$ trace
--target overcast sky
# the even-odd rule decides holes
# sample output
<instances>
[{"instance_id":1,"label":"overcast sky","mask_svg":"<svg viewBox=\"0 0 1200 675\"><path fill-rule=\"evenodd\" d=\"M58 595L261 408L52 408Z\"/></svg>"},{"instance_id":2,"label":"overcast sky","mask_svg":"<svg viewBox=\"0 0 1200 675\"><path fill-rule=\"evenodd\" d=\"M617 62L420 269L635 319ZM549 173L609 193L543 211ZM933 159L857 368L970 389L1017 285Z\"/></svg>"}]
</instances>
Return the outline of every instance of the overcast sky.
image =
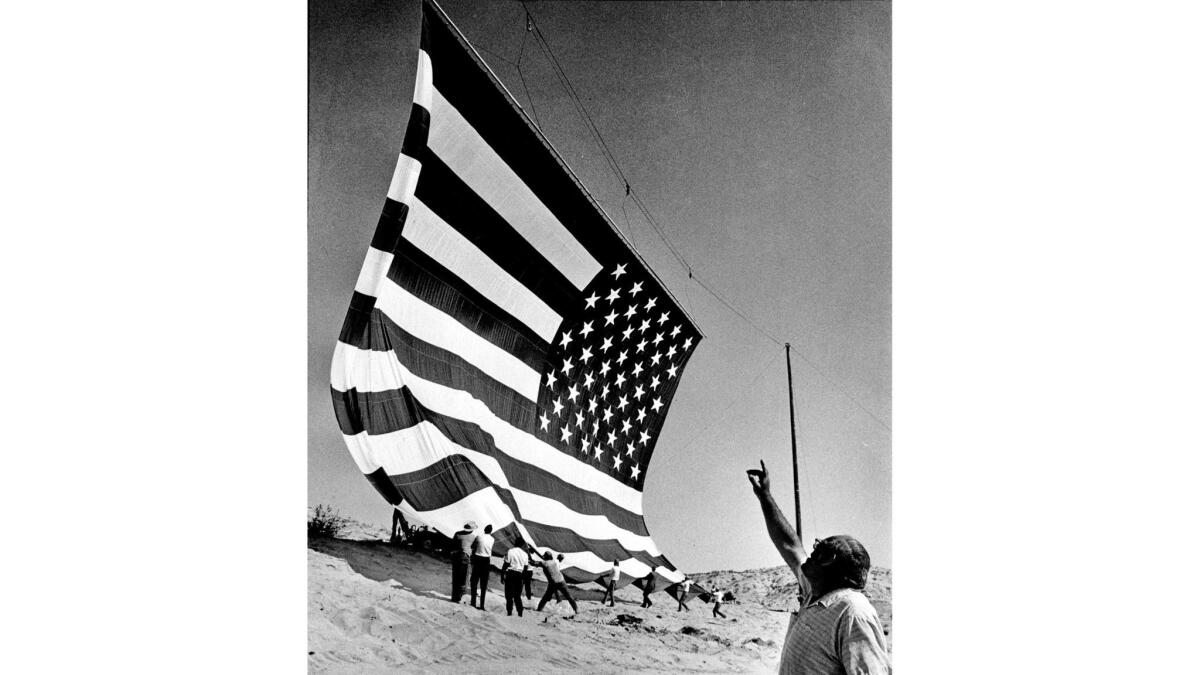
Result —
<instances>
[{"instance_id":1,"label":"overcast sky","mask_svg":"<svg viewBox=\"0 0 1200 675\"><path fill-rule=\"evenodd\" d=\"M891 566L891 73L890 6L885 3L529 3L535 18L628 179L698 278L771 334L791 342L801 460L800 490L806 539L845 532L861 539L877 564ZM780 565L743 472L763 458L774 474L774 493L787 514L793 511L786 372L783 349L715 300L678 264L633 207L531 36L526 36L523 8L516 2L479 3L446 1L441 4L543 130L707 335L688 365L646 476L646 525L664 553L685 572ZM352 517L386 525L391 509L357 470L341 438L330 403L328 377L332 351L395 164L410 107L419 38L420 2L319 2L310 4L309 189L309 503L330 503Z\"/></svg>"}]
</instances>

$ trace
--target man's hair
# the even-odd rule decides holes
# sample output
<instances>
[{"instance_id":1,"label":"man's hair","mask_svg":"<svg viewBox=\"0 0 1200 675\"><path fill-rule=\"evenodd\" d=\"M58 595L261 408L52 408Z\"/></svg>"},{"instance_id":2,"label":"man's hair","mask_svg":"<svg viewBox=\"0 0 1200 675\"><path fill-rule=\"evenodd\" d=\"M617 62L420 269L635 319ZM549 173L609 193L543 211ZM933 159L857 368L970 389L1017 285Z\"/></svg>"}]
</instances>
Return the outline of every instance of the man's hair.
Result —
<instances>
[{"instance_id":1,"label":"man's hair","mask_svg":"<svg viewBox=\"0 0 1200 675\"><path fill-rule=\"evenodd\" d=\"M551 560L552 557L550 552L548 551L547 551L543 553L543 559L546 560Z\"/></svg>"},{"instance_id":2,"label":"man's hair","mask_svg":"<svg viewBox=\"0 0 1200 675\"><path fill-rule=\"evenodd\" d=\"M817 576L826 581L833 589L842 588L852 588L860 591L865 588L871 564L868 552L856 539L847 535L835 535L817 542L806 564L814 567L819 571Z\"/></svg>"},{"instance_id":3,"label":"man's hair","mask_svg":"<svg viewBox=\"0 0 1200 675\"><path fill-rule=\"evenodd\" d=\"M490 534L493 530L493 528L491 524L489 524L485 526L484 531L485 534Z\"/></svg>"},{"instance_id":4,"label":"man's hair","mask_svg":"<svg viewBox=\"0 0 1200 675\"><path fill-rule=\"evenodd\" d=\"M564 555L560 553L559 553L557 557L557 558L559 561L563 561L564 559Z\"/></svg>"}]
</instances>

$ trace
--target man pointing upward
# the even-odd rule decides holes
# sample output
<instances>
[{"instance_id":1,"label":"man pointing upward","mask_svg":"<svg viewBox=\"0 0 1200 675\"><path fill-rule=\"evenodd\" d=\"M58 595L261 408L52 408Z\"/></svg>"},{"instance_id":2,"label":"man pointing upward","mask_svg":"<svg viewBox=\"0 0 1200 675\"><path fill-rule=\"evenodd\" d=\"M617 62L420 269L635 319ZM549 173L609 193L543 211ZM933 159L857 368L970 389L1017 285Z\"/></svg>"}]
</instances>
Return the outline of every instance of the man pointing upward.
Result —
<instances>
[{"instance_id":1,"label":"man pointing upward","mask_svg":"<svg viewBox=\"0 0 1200 675\"><path fill-rule=\"evenodd\" d=\"M864 547L854 538L844 535L834 536L815 542L811 556L806 555L802 543L771 495L769 473L760 459L761 469L746 470L748 477L762 510L769 535L780 554L799 580L801 609L791 615L780 664L780 672L790 675L891 674L891 669L886 647L886 640L876 611L861 591L865 586L870 566L870 558Z\"/></svg>"}]
</instances>

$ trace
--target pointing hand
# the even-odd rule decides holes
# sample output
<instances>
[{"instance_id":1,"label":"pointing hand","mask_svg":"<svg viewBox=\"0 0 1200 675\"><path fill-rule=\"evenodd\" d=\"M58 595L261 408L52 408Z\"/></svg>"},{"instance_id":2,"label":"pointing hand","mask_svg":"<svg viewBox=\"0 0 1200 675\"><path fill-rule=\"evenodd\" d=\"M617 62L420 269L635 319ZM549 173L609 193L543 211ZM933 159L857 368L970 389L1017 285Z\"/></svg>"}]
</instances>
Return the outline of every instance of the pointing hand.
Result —
<instances>
[{"instance_id":1,"label":"pointing hand","mask_svg":"<svg viewBox=\"0 0 1200 675\"><path fill-rule=\"evenodd\" d=\"M753 489L757 493L765 493L770 491L770 484L769 475L764 462L760 459L761 470L757 469L751 469L746 472Z\"/></svg>"}]
</instances>

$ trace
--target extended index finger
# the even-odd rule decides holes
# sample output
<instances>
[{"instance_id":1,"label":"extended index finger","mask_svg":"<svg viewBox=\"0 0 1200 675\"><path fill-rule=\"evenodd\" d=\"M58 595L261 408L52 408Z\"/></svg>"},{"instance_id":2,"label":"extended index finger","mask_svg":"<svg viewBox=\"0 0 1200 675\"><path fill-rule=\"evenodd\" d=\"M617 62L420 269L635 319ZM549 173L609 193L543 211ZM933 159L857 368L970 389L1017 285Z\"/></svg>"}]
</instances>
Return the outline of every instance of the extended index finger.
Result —
<instances>
[{"instance_id":1,"label":"extended index finger","mask_svg":"<svg viewBox=\"0 0 1200 675\"><path fill-rule=\"evenodd\" d=\"M764 474L767 472L765 465L765 463L760 458L760 465Z\"/></svg>"}]
</instances>

